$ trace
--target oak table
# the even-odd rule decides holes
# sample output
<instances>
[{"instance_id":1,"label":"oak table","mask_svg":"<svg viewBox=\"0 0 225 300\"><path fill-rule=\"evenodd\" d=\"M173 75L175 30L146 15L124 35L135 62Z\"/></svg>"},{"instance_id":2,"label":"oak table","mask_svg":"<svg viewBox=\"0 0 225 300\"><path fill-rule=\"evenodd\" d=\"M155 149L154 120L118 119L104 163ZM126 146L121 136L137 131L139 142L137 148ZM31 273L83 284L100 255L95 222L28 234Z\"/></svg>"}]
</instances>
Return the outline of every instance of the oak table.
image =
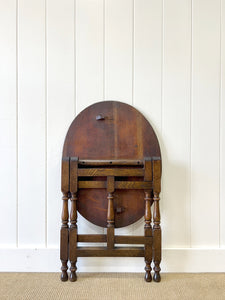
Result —
<instances>
[{"instance_id":1,"label":"oak table","mask_svg":"<svg viewBox=\"0 0 225 300\"><path fill-rule=\"evenodd\" d=\"M63 195L62 219L60 249L60 257L62 265L61 281L68 280L67 267L68 259L71 263L69 280L76 281L76 263L78 257L144 257L145 263L145 279L148 283L152 280L151 271L151 263L154 262L154 272L153 281L160 282L161 244L161 235L159 201L159 195L161 188L161 156L159 143L152 127L142 114L133 107L125 103L114 101L106 101L93 104L82 111L73 121L67 133L64 144L62 159L62 182L61 187ZM107 228L107 234L79 234L77 223L77 211L85 218L95 225ZM114 234L114 229L126 226L135 222L144 216L143 236L120 236ZM103 247L90 247L78 246L79 242L86 243L104 243ZM119 244L130 244L130 247L118 247ZM71 202L70 213L67 206L69 198ZM138 243L140 247L131 246Z\"/></svg>"}]
</instances>

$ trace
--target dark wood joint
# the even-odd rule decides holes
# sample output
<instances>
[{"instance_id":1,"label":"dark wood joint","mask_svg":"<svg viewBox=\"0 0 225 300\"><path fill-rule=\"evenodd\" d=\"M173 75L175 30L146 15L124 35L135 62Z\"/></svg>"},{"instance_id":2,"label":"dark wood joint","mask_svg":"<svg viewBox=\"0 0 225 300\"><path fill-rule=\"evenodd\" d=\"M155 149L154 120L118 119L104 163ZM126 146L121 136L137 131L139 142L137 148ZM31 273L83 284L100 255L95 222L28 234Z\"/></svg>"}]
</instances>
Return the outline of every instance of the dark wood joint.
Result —
<instances>
[{"instance_id":1,"label":"dark wood joint","mask_svg":"<svg viewBox=\"0 0 225 300\"><path fill-rule=\"evenodd\" d=\"M71 157L70 160L70 192L72 193L76 193L78 189L78 157Z\"/></svg>"},{"instance_id":2,"label":"dark wood joint","mask_svg":"<svg viewBox=\"0 0 225 300\"><path fill-rule=\"evenodd\" d=\"M153 175L153 192L159 194L161 191L161 159L157 157L154 157L152 161Z\"/></svg>"},{"instance_id":3,"label":"dark wood joint","mask_svg":"<svg viewBox=\"0 0 225 300\"><path fill-rule=\"evenodd\" d=\"M152 158L150 157L145 157L144 160L144 181L152 181L152 175L153 177L152 170Z\"/></svg>"},{"instance_id":4,"label":"dark wood joint","mask_svg":"<svg viewBox=\"0 0 225 300\"><path fill-rule=\"evenodd\" d=\"M107 192L109 193L113 193L115 190L115 177L113 176L108 176L107 179Z\"/></svg>"},{"instance_id":5,"label":"dark wood joint","mask_svg":"<svg viewBox=\"0 0 225 300\"><path fill-rule=\"evenodd\" d=\"M68 157L64 157L62 158L61 171L61 189L62 193L68 193L70 189L69 186L69 172L70 162L70 158Z\"/></svg>"}]
</instances>

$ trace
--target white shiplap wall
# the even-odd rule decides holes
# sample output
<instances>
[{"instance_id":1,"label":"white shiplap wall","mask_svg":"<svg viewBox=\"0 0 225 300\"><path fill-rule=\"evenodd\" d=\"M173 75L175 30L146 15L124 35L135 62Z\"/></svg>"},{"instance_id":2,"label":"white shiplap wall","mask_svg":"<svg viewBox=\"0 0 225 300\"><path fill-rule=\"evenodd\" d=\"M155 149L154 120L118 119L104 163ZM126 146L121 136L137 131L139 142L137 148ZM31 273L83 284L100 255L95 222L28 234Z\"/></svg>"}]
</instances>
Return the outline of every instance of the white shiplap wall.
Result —
<instances>
[{"instance_id":1,"label":"white shiplap wall","mask_svg":"<svg viewBox=\"0 0 225 300\"><path fill-rule=\"evenodd\" d=\"M157 134L161 145L163 161L163 182L161 198L163 241L163 255L162 270L167 271L225 271L225 72L225 0L1 0L0 6L0 203L0 271L58 271L60 266L59 255L59 236L61 205L60 178L61 151L67 128L77 113L92 103L104 100L118 100L134 105L149 119ZM78 260L79 271L142 271L144 266L143 259L131 258L89 258ZM79 216L79 232L104 233L103 229L91 224ZM117 230L120 234L142 234L143 220L133 225Z\"/></svg>"}]
</instances>

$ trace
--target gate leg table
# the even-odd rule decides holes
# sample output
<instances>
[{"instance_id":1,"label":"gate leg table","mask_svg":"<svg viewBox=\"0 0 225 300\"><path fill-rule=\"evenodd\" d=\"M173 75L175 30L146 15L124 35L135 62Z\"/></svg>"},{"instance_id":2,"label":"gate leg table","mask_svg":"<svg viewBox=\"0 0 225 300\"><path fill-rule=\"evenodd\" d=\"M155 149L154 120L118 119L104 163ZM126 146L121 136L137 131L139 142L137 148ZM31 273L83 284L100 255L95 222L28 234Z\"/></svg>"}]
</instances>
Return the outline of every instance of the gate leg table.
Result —
<instances>
[{"instance_id":1,"label":"gate leg table","mask_svg":"<svg viewBox=\"0 0 225 300\"><path fill-rule=\"evenodd\" d=\"M151 282L152 261L154 265L154 272L153 281L160 282L161 244L161 232L160 221L159 196L161 189L161 155L158 140L151 126L141 113L131 106L121 102L113 101L106 101L93 104L80 113L73 121L65 138L62 161L62 182L61 187L63 195L62 219L60 247L60 257L62 265L61 281L67 281L68 260L70 264L70 281L76 281L76 263L78 257L144 257L145 263L145 278L146 282ZM95 225L107 228L107 234L79 234L79 228L77 224L77 210L84 217ZM143 236L125 236L115 235L115 229L129 225L144 217ZM100 247L92 247L78 246L78 242L87 243L105 243ZM129 247L119 247L120 244L131 244ZM69 199L71 203L69 213L68 206ZM138 247L131 246L139 244Z\"/></svg>"}]
</instances>

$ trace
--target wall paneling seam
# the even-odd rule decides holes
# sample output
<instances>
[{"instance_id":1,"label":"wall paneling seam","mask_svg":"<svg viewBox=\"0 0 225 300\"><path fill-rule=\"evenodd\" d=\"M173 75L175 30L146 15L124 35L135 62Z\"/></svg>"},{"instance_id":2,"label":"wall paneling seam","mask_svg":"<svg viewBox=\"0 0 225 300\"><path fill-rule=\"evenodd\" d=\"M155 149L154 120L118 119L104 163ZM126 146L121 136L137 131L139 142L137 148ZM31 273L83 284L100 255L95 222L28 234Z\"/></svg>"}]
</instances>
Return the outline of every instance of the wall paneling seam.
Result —
<instances>
[{"instance_id":1,"label":"wall paneling seam","mask_svg":"<svg viewBox=\"0 0 225 300\"><path fill-rule=\"evenodd\" d=\"M134 32L135 24L135 0L132 0L132 105L134 105L134 76L135 78L134 71L135 67L134 66L134 62L135 50L134 46L135 42L135 30Z\"/></svg>"},{"instance_id":2,"label":"wall paneling seam","mask_svg":"<svg viewBox=\"0 0 225 300\"><path fill-rule=\"evenodd\" d=\"M103 43L102 47L103 51L103 70L102 68L103 76L103 101L107 100L105 98L105 0L103 0Z\"/></svg>"},{"instance_id":3,"label":"wall paneling seam","mask_svg":"<svg viewBox=\"0 0 225 300\"><path fill-rule=\"evenodd\" d=\"M160 127L159 132L161 133L161 137L163 140L163 113L164 95L164 0L161 0L162 5L161 18L161 102L160 107L161 111L160 120ZM161 199L164 200L163 189L162 190L160 194ZM163 177L162 175L161 181L162 187L164 183L163 182ZM162 154L162 161L163 159L163 152Z\"/></svg>"},{"instance_id":4,"label":"wall paneling seam","mask_svg":"<svg viewBox=\"0 0 225 300\"><path fill-rule=\"evenodd\" d=\"M161 121L160 127L161 126L160 130L161 132L161 137L163 133L163 109L164 91L164 0L160 0L162 1L162 12L161 16L162 20L161 29ZM163 194L161 192L161 198ZM163 181L163 178L162 179Z\"/></svg>"},{"instance_id":5,"label":"wall paneling seam","mask_svg":"<svg viewBox=\"0 0 225 300\"><path fill-rule=\"evenodd\" d=\"M48 243L48 234L47 230L48 226L47 227L48 219L48 192L48 173L47 175L48 169L48 138L47 140L48 134L48 100L47 85L47 81L48 77L47 76L48 72L47 68L48 64L47 59L48 55L47 57L47 0L45 0L45 53L44 57L45 61L45 246L47 249Z\"/></svg>"},{"instance_id":6,"label":"wall paneling seam","mask_svg":"<svg viewBox=\"0 0 225 300\"><path fill-rule=\"evenodd\" d=\"M18 207L18 192L19 188L18 183L18 4L19 0L16 0L16 29L15 27L16 33L16 74L16 230L16 247L18 248Z\"/></svg>"},{"instance_id":7,"label":"wall paneling seam","mask_svg":"<svg viewBox=\"0 0 225 300\"><path fill-rule=\"evenodd\" d=\"M76 86L76 76L77 78L76 73L76 18L77 20L76 15L76 0L74 0L74 35L73 33L74 41L74 117L76 116L77 112L77 104L76 89L77 91Z\"/></svg>"},{"instance_id":8,"label":"wall paneling seam","mask_svg":"<svg viewBox=\"0 0 225 300\"><path fill-rule=\"evenodd\" d=\"M190 167L189 174L189 181L190 187L189 185L190 191L189 190L190 202L190 209L189 207L190 215L189 213L190 218L189 233L189 238L190 248L192 248L192 240L191 236L192 230L192 224L191 219L192 221L192 214L191 216L192 210L192 171L191 173L192 167L192 121L193 95L193 0L191 0L191 42L190 49L191 47L190 58L190 142L189 161L189 169Z\"/></svg>"},{"instance_id":9,"label":"wall paneling seam","mask_svg":"<svg viewBox=\"0 0 225 300\"><path fill-rule=\"evenodd\" d=\"M222 194L221 189L222 183L221 185L222 171L221 163L222 143L222 131L221 127L222 121L222 78L222 19L223 21L222 16L223 18L222 11L223 4L222 1L224 0L220 0L220 73L219 92L219 203L218 207L219 211L219 248L221 248L221 217L220 212L222 195L221 197L221 193Z\"/></svg>"}]
</instances>

